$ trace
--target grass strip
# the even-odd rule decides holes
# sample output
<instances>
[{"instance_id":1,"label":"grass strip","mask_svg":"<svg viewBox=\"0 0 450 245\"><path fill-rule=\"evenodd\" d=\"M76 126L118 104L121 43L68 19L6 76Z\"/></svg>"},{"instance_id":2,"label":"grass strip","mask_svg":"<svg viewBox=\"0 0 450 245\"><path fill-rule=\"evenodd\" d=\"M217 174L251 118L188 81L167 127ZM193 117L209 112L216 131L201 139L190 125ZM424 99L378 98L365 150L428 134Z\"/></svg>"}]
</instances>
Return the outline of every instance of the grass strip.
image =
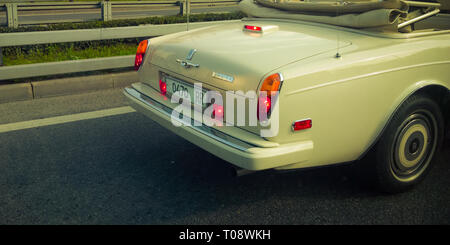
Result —
<instances>
[{"instance_id":1,"label":"grass strip","mask_svg":"<svg viewBox=\"0 0 450 245\"><path fill-rule=\"evenodd\" d=\"M69 60L73 60L94 58L127 55L135 54L137 46L137 43L118 43L107 45L96 45L89 47L80 47L73 43L65 47L63 47L56 45L49 45L44 48L35 48L24 52L20 49L13 55L8 55L4 56L4 66L15 65L29 64L36 63L53 62Z\"/></svg>"}]
</instances>

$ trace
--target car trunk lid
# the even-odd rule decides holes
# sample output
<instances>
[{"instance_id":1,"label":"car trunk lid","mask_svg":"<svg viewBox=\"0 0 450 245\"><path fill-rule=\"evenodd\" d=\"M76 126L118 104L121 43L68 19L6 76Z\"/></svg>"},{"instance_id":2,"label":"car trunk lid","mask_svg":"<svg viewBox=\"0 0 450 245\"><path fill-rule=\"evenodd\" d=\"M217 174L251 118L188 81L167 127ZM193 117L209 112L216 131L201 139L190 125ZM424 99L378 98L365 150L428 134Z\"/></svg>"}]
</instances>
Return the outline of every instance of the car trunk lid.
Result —
<instances>
[{"instance_id":1,"label":"car trunk lid","mask_svg":"<svg viewBox=\"0 0 450 245\"><path fill-rule=\"evenodd\" d=\"M336 41L336 36L319 36L308 33L307 29L312 28L305 25L298 25L298 29L292 29L292 25L281 22L277 22L257 21L252 21L248 23L242 22L214 26L177 36L171 39L167 39L156 47L151 59L152 64L166 69L178 74L223 90L242 91L256 90L263 76L276 69L293 62L336 49L338 42L340 47L350 45L348 41ZM260 26L265 31L261 33L243 30L244 25ZM182 61L191 63L191 67L183 66Z\"/></svg>"}]
</instances>

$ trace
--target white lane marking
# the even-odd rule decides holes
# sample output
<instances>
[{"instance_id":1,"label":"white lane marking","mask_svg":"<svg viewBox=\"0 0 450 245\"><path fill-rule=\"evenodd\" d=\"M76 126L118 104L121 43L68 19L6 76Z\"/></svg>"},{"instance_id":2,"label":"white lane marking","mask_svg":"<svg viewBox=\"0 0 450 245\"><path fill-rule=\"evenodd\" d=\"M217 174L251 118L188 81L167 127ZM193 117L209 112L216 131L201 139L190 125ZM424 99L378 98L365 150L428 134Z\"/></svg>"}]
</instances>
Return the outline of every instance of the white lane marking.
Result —
<instances>
[{"instance_id":1,"label":"white lane marking","mask_svg":"<svg viewBox=\"0 0 450 245\"><path fill-rule=\"evenodd\" d=\"M135 110L129 106L120 107L116 108L102 110L87 112L75 114L59 116L41 119L4 124L0 125L0 133L20 130L33 128L46 126L66 123L78 121L105 117L123 114L135 112Z\"/></svg>"}]
</instances>

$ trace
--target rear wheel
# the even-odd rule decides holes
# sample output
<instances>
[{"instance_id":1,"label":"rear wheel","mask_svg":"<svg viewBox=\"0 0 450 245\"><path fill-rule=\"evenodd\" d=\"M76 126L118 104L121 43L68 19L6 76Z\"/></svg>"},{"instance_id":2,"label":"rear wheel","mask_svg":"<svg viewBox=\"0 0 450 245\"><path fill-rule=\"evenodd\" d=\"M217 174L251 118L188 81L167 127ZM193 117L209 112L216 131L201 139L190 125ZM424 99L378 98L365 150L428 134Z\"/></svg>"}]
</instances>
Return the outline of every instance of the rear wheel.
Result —
<instances>
[{"instance_id":1,"label":"rear wheel","mask_svg":"<svg viewBox=\"0 0 450 245\"><path fill-rule=\"evenodd\" d=\"M427 97L423 96L414 95L402 104L387 127L384 133L375 147L374 162L375 171L371 171L375 176L376 184L384 191L392 193L405 191L421 181L430 169L433 159L443 139L444 126L443 117L439 107L436 102Z\"/></svg>"}]
</instances>

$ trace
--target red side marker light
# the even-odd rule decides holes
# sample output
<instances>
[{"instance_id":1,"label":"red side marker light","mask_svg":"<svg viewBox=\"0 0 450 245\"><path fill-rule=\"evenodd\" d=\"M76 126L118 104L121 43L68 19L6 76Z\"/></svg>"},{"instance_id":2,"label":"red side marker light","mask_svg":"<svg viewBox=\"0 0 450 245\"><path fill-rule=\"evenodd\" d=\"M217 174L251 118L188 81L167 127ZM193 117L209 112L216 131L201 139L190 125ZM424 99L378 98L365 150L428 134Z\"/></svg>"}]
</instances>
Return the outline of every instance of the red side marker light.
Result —
<instances>
[{"instance_id":1,"label":"red side marker light","mask_svg":"<svg viewBox=\"0 0 450 245\"><path fill-rule=\"evenodd\" d=\"M260 32L262 31L262 28L258 26L246 25L244 25L244 30L246 30Z\"/></svg>"},{"instance_id":2,"label":"red side marker light","mask_svg":"<svg viewBox=\"0 0 450 245\"><path fill-rule=\"evenodd\" d=\"M303 120L295 121L292 125L292 127L293 131L297 131L311 128L312 126L312 120L310 119L305 119L307 120Z\"/></svg>"}]
</instances>

